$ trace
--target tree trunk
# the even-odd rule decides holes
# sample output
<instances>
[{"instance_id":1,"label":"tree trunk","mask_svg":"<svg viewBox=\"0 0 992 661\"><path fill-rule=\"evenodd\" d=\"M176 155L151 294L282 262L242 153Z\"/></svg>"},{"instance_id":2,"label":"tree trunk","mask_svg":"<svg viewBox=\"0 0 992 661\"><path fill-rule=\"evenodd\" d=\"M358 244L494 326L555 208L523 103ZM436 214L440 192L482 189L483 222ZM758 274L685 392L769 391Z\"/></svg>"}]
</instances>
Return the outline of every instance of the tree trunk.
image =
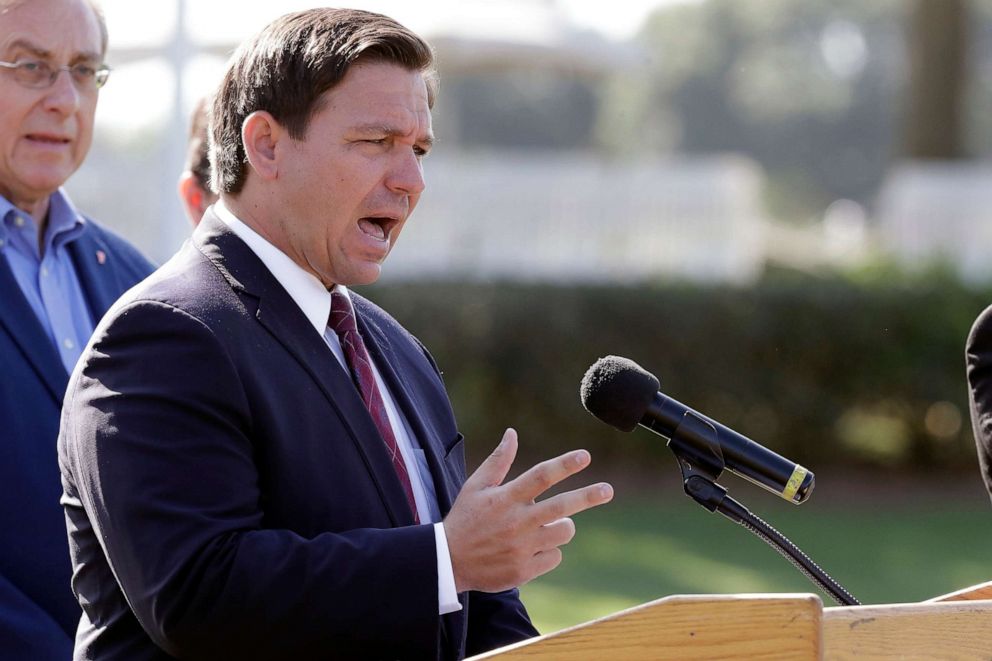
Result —
<instances>
[{"instance_id":1,"label":"tree trunk","mask_svg":"<svg viewBox=\"0 0 992 661\"><path fill-rule=\"evenodd\" d=\"M921 159L954 159L963 157L964 146L962 113L966 86L967 22L967 0L916 0L911 13L908 34L908 50L910 66L909 94L905 132L905 157Z\"/></svg>"}]
</instances>

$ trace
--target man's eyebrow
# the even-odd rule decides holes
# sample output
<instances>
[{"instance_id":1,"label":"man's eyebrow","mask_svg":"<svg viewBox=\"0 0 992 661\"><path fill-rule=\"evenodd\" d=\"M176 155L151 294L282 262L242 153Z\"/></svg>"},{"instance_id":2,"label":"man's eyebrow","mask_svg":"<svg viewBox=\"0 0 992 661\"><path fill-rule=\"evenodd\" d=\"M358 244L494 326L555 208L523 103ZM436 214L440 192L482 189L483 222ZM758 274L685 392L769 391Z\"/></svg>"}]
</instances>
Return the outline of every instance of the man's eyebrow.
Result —
<instances>
[{"instance_id":1,"label":"man's eyebrow","mask_svg":"<svg viewBox=\"0 0 992 661\"><path fill-rule=\"evenodd\" d=\"M404 136L407 133L392 125L376 123L377 124L365 124L359 125L353 128L355 132L366 135ZM417 139L417 142L430 148L434 143L435 139L432 133Z\"/></svg>"},{"instance_id":2,"label":"man's eyebrow","mask_svg":"<svg viewBox=\"0 0 992 661\"><path fill-rule=\"evenodd\" d=\"M13 50L18 49L25 50L42 59L50 59L53 53L25 39L18 39L7 45L7 50Z\"/></svg>"},{"instance_id":3,"label":"man's eyebrow","mask_svg":"<svg viewBox=\"0 0 992 661\"><path fill-rule=\"evenodd\" d=\"M49 60L53 58L52 52L24 38L15 40L6 46L7 51L19 49L25 50L40 59ZM96 62L100 60L100 55L95 52L82 52L74 54L70 61L78 61L83 60Z\"/></svg>"}]
</instances>

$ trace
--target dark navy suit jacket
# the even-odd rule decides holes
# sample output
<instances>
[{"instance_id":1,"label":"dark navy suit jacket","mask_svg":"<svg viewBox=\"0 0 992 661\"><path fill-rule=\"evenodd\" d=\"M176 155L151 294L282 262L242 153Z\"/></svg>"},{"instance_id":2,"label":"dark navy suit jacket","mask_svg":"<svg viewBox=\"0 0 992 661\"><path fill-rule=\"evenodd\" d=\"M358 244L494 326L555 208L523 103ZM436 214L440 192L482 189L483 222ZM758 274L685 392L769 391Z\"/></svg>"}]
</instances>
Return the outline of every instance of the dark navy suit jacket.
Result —
<instances>
[{"instance_id":1,"label":"dark navy suit jacket","mask_svg":"<svg viewBox=\"0 0 992 661\"><path fill-rule=\"evenodd\" d=\"M0 255L0 484L5 492L0 504L0 659L68 659L81 610L70 589L70 570L64 513L58 503L61 493L55 444L58 432L59 414L68 376L57 352L20 289L6 259ZM93 318L98 320L120 295L152 271L152 265L122 239L88 219L84 232L67 246Z\"/></svg>"},{"instance_id":2,"label":"dark navy suit jacket","mask_svg":"<svg viewBox=\"0 0 992 661\"><path fill-rule=\"evenodd\" d=\"M351 380L299 308L251 250L209 211L189 243L154 275L119 301L102 322L71 380L64 409L59 448L74 569L73 586L85 610L75 651L78 659L230 658L234 659L381 658L453 659L535 635L515 590L499 594L463 593L463 611L438 616L436 551L432 525L416 525L384 445ZM386 313L356 293L353 298L361 334L428 459L442 514L447 513L465 478L463 447L439 372L425 348Z\"/></svg>"},{"instance_id":3,"label":"dark navy suit jacket","mask_svg":"<svg viewBox=\"0 0 992 661\"><path fill-rule=\"evenodd\" d=\"M972 425L977 447L981 476L991 497L992 495L992 306L980 313L973 325L966 342L966 372L969 388L969 400Z\"/></svg>"}]
</instances>

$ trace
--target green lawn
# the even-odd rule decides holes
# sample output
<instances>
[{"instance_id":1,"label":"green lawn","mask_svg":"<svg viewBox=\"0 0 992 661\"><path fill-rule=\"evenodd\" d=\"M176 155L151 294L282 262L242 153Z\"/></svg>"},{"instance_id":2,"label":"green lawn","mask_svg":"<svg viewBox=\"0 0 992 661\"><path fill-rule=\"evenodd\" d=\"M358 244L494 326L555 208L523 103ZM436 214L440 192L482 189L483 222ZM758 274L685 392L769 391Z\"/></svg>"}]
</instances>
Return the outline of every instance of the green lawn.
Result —
<instances>
[{"instance_id":1,"label":"green lawn","mask_svg":"<svg viewBox=\"0 0 992 661\"><path fill-rule=\"evenodd\" d=\"M665 486L651 502L642 495L626 498L620 489L613 504L576 516L577 536L566 548L561 567L521 588L523 599L540 631L546 633L666 595L675 594L761 592L813 592L821 595L825 606L836 605L780 555L742 527L689 501L676 487ZM920 600L992 579L992 508L976 488L967 497L911 494L905 503L895 493L881 499L870 493L833 499L814 496L802 506L794 506L730 478L720 481L752 511L787 536L862 603L894 603Z\"/></svg>"}]
</instances>

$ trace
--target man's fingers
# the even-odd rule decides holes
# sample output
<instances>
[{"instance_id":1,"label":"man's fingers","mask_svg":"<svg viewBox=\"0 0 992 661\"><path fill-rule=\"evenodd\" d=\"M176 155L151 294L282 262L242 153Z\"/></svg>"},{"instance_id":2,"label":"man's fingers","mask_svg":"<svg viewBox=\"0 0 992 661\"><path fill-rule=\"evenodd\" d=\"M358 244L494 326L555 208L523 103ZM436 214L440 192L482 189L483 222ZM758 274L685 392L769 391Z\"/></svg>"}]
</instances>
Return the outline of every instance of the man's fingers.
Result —
<instances>
[{"instance_id":1,"label":"man's fingers","mask_svg":"<svg viewBox=\"0 0 992 661\"><path fill-rule=\"evenodd\" d=\"M577 450L540 463L532 467L508 484L515 497L524 501L534 500L554 485L586 468L591 460L589 453L584 450Z\"/></svg>"},{"instance_id":2,"label":"man's fingers","mask_svg":"<svg viewBox=\"0 0 992 661\"><path fill-rule=\"evenodd\" d=\"M575 534L575 526L573 521L569 518L565 517L552 522L541 527L538 534L538 547L539 551L549 550L563 545L569 543Z\"/></svg>"},{"instance_id":3,"label":"man's fingers","mask_svg":"<svg viewBox=\"0 0 992 661\"><path fill-rule=\"evenodd\" d=\"M536 554L532 559L530 567L533 575L531 580L552 570L559 566L562 561L562 551L558 548L554 548Z\"/></svg>"},{"instance_id":4,"label":"man's fingers","mask_svg":"<svg viewBox=\"0 0 992 661\"><path fill-rule=\"evenodd\" d=\"M609 502L613 496L613 490L611 485L607 483L599 483L571 491L559 494L535 504L531 511L532 520L541 525L567 517L599 505Z\"/></svg>"},{"instance_id":5,"label":"man's fingers","mask_svg":"<svg viewBox=\"0 0 992 661\"><path fill-rule=\"evenodd\" d=\"M465 482L463 489L476 491L501 484L509 471L515 458L518 446L517 435L513 428L508 428L505 432L500 443Z\"/></svg>"},{"instance_id":6,"label":"man's fingers","mask_svg":"<svg viewBox=\"0 0 992 661\"><path fill-rule=\"evenodd\" d=\"M571 541L575 534L575 526L570 516L613 499L613 487L605 482L539 499L549 488L584 469L590 462L589 453L584 450L573 451L534 466L515 479L503 484L516 456L518 445L516 432L508 428L500 444L469 478L444 522L457 588L461 590L499 591L511 586L518 586L557 567L562 561L561 547Z\"/></svg>"}]
</instances>

